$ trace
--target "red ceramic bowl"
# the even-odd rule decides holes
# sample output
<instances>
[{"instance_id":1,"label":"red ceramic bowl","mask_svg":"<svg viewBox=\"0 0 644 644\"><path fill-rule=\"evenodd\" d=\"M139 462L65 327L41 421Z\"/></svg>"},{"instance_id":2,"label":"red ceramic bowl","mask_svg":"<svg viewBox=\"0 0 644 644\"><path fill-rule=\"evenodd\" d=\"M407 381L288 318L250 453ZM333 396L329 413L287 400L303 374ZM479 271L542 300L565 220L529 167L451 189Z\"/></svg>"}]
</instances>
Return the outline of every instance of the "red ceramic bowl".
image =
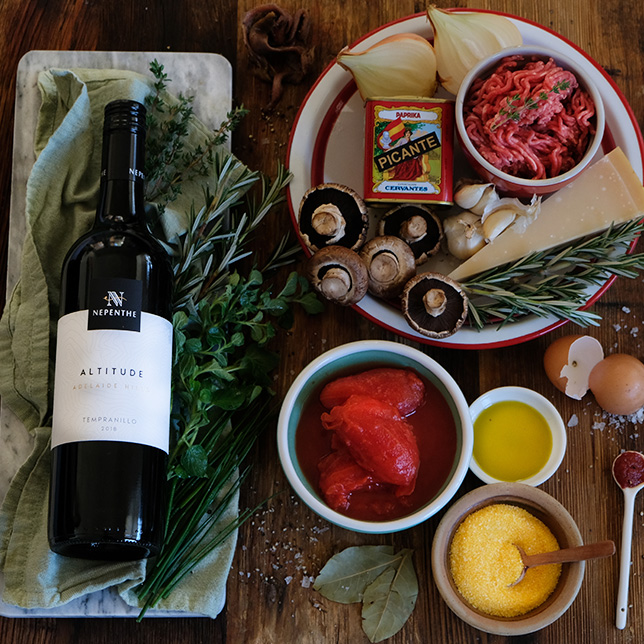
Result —
<instances>
[{"instance_id":1,"label":"red ceramic bowl","mask_svg":"<svg viewBox=\"0 0 644 644\"><path fill-rule=\"evenodd\" d=\"M600 148L605 128L605 112L602 99L594 83L589 77L583 67L557 52L541 47L525 45L518 47L505 49L483 60L471 69L462 82L456 98L455 109L457 136L466 157L474 170L484 181L494 183L500 192L520 197L531 197L536 194L544 196L556 191L568 184L590 163ZM589 143L587 150L577 165L570 170L555 177L541 180L533 180L516 177L499 170L490 163L477 151L466 132L464 123L463 104L473 82L476 78L489 74L499 63L502 58L515 54L551 57L561 67L574 73L580 84L590 95L595 105L596 112L595 121L596 131Z\"/></svg>"}]
</instances>

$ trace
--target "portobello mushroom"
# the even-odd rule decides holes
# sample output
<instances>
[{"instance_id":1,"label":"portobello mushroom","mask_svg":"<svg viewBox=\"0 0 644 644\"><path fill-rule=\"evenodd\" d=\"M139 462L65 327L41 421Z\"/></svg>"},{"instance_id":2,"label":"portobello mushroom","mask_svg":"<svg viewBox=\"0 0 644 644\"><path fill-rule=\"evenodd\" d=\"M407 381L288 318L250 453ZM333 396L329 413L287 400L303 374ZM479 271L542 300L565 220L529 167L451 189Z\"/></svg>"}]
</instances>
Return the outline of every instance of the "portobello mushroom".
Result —
<instances>
[{"instance_id":1,"label":"portobello mushroom","mask_svg":"<svg viewBox=\"0 0 644 644\"><path fill-rule=\"evenodd\" d=\"M427 207L415 204L402 204L392 209L385 214L379 223L378 231L380 235L393 235L400 238L408 244L414 253L417 265L421 264L426 261L428 257L438 252L443 234L442 221Z\"/></svg>"},{"instance_id":2,"label":"portobello mushroom","mask_svg":"<svg viewBox=\"0 0 644 644\"><path fill-rule=\"evenodd\" d=\"M409 245L396 236L378 236L369 240L360 251L360 255L367 268L369 279L368 291L374 295L383 298L396 297L401 293L406 283L416 272L416 266L414 254Z\"/></svg>"},{"instance_id":3,"label":"portobello mushroom","mask_svg":"<svg viewBox=\"0 0 644 644\"><path fill-rule=\"evenodd\" d=\"M366 238L369 222L367 206L362 198L352 189L344 185L333 183L326 183L310 188L304 195L300 203L298 215L298 225L301 237L306 245L313 253L326 246L339 245L356 251L363 245Z\"/></svg>"},{"instance_id":4,"label":"portobello mushroom","mask_svg":"<svg viewBox=\"0 0 644 644\"><path fill-rule=\"evenodd\" d=\"M353 250L337 245L321 248L309 258L306 265L307 276L314 289L324 297L329 300L344 306L348 306L358 302L366 295L368 286L368 276L367 269L359 254Z\"/></svg>"},{"instance_id":5,"label":"portobello mushroom","mask_svg":"<svg viewBox=\"0 0 644 644\"><path fill-rule=\"evenodd\" d=\"M406 284L402 296L402 303L403 315L411 327L424 336L438 339L448 337L455 333L463 324L467 316L468 308L468 301L461 287L457 282L442 274L429 272L417 275Z\"/></svg>"}]
</instances>

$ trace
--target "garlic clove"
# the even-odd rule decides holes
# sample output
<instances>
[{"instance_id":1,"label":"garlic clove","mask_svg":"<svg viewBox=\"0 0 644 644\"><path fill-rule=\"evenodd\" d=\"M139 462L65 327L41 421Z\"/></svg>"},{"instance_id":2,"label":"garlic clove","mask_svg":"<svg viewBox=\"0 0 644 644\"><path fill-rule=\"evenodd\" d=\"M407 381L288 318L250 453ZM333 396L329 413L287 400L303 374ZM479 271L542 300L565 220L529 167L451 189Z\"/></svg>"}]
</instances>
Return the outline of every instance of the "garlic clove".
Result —
<instances>
[{"instance_id":1,"label":"garlic clove","mask_svg":"<svg viewBox=\"0 0 644 644\"><path fill-rule=\"evenodd\" d=\"M523 233L529 224L536 219L540 211L541 205L541 197L534 195L529 205L525 204L517 198L511 197L498 198L494 201L490 201L484 208L481 214L482 223L485 223L488 217L502 209L507 209L515 213L516 218L513 224L517 232Z\"/></svg>"},{"instance_id":2,"label":"garlic clove","mask_svg":"<svg viewBox=\"0 0 644 644\"><path fill-rule=\"evenodd\" d=\"M482 217L487 212L498 207L500 200L500 198L494 186L490 185L484 192L479 202L470 208L470 211Z\"/></svg>"},{"instance_id":3,"label":"garlic clove","mask_svg":"<svg viewBox=\"0 0 644 644\"><path fill-rule=\"evenodd\" d=\"M454 200L457 205L466 210L471 210L484 199L486 203L491 194L495 193L495 189L493 183L467 183L462 183L456 190L454 194Z\"/></svg>"},{"instance_id":4,"label":"garlic clove","mask_svg":"<svg viewBox=\"0 0 644 644\"><path fill-rule=\"evenodd\" d=\"M374 97L389 98L408 96L432 97L437 89L436 58L432 44L421 36L411 33L405 33L388 37L363 51L352 51L345 47L337 56L336 60L340 66L352 73L363 101Z\"/></svg>"},{"instance_id":5,"label":"garlic clove","mask_svg":"<svg viewBox=\"0 0 644 644\"><path fill-rule=\"evenodd\" d=\"M523 42L521 34L515 24L503 16L494 13L474 12L461 12L445 11L431 4L426 11L434 31L434 45L439 81L446 90L456 95L463 79L469 70L481 60L507 47L519 46Z\"/></svg>"},{"instance_id":6,"label":"garlic clove","mask_svg":"<svg viewBox=\"0 0 644 644\"><path fill-rule=\"evenodd\" d=\"M483 234L487 242L491 241L512 224L517 216L517 212L510 207L504 207L496 210L489 214L482 223Z\"/></svg>"}]
</instances>

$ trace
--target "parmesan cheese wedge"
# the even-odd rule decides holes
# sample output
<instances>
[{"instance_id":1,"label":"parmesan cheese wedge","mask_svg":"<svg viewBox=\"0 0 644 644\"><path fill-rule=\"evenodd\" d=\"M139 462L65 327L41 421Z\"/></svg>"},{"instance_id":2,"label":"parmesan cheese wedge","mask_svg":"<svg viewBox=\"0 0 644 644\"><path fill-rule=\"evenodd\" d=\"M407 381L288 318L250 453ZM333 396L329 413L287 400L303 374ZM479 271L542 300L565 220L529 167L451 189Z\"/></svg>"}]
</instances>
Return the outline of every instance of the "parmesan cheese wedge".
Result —
<instances>
[{"instance_id":1,"label":"parmesan cheese wedge","mask_svg":"<svg viewBox=\"0 0 644 644\"><path fill-rule=\"evenodd\" d=\"M579 177L543 202L538 217L520 233L511 226L449 274L454 280L461 281L476 274L519 259L533 252L540 252L585 236L595 234L614 224L618 225L639 217L644 217L644 188L623 151L618 147L587 168Z\"/></svg>"}]
</instances>

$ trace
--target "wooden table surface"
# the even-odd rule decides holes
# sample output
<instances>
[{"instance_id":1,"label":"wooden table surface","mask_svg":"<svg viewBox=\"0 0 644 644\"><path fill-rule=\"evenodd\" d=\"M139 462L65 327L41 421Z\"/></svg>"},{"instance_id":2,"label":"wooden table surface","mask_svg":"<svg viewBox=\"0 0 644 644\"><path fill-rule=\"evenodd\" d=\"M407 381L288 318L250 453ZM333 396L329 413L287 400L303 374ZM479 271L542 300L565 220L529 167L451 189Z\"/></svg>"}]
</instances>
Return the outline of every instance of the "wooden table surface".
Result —
<instances>
[{"instance_id":1,"label":"wooden table surface","mask_svg":"<svg viewBox=\"0 0 644 644\"><path fill-rule=\"evenodd\" d=\"M324 599L308 586L329 556L350 545L384 543L413 548L421 590L412 617L391 642L498 642L505 640L473 629L455 617L443 603L431 578L430 545L441 514L413 529L391 536L364 536L333 527L311 513L292 494L279 465L273 432L268 432L253 454L253 474L244 489L242 504L251 506L278 490L286 490L241 529L235 560L228 580L226 608L218 618L148 619L141 625L127 619L0 619L0 641L4 644L47 644L137 642L257 644L338 642L355 644L368 641L362 632L358 606L339 605ZM234 70L234 100L251 110L234 138L234 150L249 166L273 174L277 161L284 160L289 132L301 102L317 76L343 46L384 23L424 10L424 3L411 0L284 0L281 6L289 12L304 7L310 14L315 55L313 70L301 85L289 86L276 111L269 117L261 111L269 99L269 87L251 73L239 26L246 11L255 5L249 0L46 0L0 0L0 149L5 150L0 165L0 289L5 285L16 67L21 56L30 49L217 52L230 59ZM540 338L511 347L480 351L449 350L403 340L350 310L329 306L324 314L310 318L298 314L294 328L279 339L282 360L276 385L281 397L300 370L321 352L345 342L367 338L400 341L417 346L444 365L461 385L469 402L491 387L516 384L536 389L554 402L566 422L576 416L578 423L568 429L568 450L559 472L541 487L560 501L578 522L584 540L620 539L623 502L609 470L613 459L623 449L644 450L644 431L630 424L611 426L590 396L582 402L570 400L552 388L540 366L545 347L555 338L577 330L569 325ZM639 0L473 0L468 6L502 11L525 18L552 29L582 48L607 71L628 100L641 127L644 121L644 4ZM589 563L581 591L571 609L555 624L517 641L554 644L583 642L612 643L644 642L644 505L636 503L630 613L625 631L614 628L618 557ZM627 352L644 359L644 290L641 279L620 278L592 309L604 318L600 327L591 330L609 352ZM263 235L277 239L291 223L285 207L268 222ZM459 495L481 483L469 474ZM437 0L438 6L455 6L453 2Z\"/></svg>"}]
</instances>

